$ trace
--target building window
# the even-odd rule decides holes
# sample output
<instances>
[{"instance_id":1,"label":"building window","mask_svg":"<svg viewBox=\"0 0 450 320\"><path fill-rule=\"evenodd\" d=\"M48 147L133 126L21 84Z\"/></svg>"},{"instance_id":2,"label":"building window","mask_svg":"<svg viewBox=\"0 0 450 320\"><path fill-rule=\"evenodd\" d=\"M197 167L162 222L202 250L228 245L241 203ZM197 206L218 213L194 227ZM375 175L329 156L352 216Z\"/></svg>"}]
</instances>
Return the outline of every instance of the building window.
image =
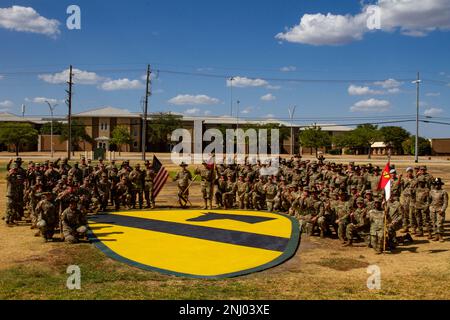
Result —
<instances>
[{"instance_id":1,"label":"building window","mask_svg":"<svg viewBox=\"0 0 450 320\"><path fill-rule=\"evenodd\" d=\"M133 146L135 147L139 146L138 145L137 141L134 141Z\"/></svg>"}]
</instances>

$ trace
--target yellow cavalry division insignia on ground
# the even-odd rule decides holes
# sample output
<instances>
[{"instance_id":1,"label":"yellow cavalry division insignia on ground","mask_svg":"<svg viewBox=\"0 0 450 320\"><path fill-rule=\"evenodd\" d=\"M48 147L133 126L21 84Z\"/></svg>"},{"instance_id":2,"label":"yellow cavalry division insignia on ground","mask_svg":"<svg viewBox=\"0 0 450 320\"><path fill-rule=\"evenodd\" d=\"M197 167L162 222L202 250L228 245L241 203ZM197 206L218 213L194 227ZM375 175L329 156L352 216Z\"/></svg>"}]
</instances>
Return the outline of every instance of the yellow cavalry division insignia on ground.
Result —
<instances>
[{"instance_id":1,"label":"yellow cavalry division insignia on ground","mask_svg":"<svg viewBox=\"0 0 450 320\"><path fill-rule=\"evenodd\" d=\"M181 276L199 278L218 278L233 277L263 270L280 264L293 256L298 248L300 238L298 221L289 216L275 213L254 211L228 210L154 210L150 211L125 211L93 216L89 218L90 238L97 247L110 257L140 268Z\"/></svg>"}]
</instances>

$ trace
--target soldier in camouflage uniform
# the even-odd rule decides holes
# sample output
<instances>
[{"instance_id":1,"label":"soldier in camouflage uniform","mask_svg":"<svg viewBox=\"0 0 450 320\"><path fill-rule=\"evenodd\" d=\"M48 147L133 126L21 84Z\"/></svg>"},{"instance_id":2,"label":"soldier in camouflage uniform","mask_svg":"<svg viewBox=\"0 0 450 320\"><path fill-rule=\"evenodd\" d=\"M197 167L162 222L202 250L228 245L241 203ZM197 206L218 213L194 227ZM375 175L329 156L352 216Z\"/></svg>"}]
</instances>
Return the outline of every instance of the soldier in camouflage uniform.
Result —
<instances>
[{"instance_id":1,"label":"soldier in camouflage uniform","mask_svg":"<svg viewBox=\"0 0 450 320\"><path fill-rule=\"evenodd\" d=\"M176 174L174 180L177 181L178 192L178 201L181 207L186 207L186 206L189 201L188 196L189 198L189 192L188 187L192 179L192 175L188 169L187 171L187 166L184 162L179 165L183 168Z\"/></svg>"},{"instance_id":2,"label":"soldier in camouflage uniform","mask_svg":"<svg viewBox=\"0 0 450 320\"><path fill-rule=\"evenodd\" d=\"M261 176L252 186L251 196L252 202L252 206L254 210L263 210L265 201L265 195L264 190L265 180L264 176Z\"/></svg>"},{"instance_id":3,"label":"soldier in camouflage uniform","mask_svg":"<svg viewBox=\"0 0 450 320\"><path fill-rule=\"evenodd\" d=\"M140 209L142 209L143 205L143 184L144 174L140 169L140 164L136 164L135 168L131 171L129 175L129 179L131 184L131 205L133 209L136 207L136 197L138 198L139 208Z\"/></svg>"},{"instance_id":4,"label":"soldier in camouflage uniform","mask_svg":"<svg viewBox=\"0 0 450 320\"><path fill-rule=\"evenodd\" d=\"M445 213L448 205L448 193L444 190L442 188L443 183L439 177L433 181L433 188L430 192L431 203L430 204L430 215L431 221L433 228L435 238L432 240L437 241L444 242L443 236L444 232Z\"/></svg>"},{"instance_id":5,"label":"soldier in camouflage uniform","mask_svg":"<svg viewBox=\"0 0 450 320\"><path fill-rule=\"evenodd\" d=\"M235 197L237 189L237 185L236 184L233 180L233 175L230 173L227 177L226 189L222 196L222 200L225 209L229 209L233 208L234 204Z\"/></svg>"},{"instance_id":6,"label":"soldier in camouflage uniform","mask_svg":"<svg viewBox=\"0 0 450 320\"><path fill-rule=\"evenodd\" d=\"M339 239L343 245L345 242L345 235L347 226L350 220L349 218L350 212L350 210L348 206L348 202L346 200L346 195L344 191L340 190L338 194L340 196L339 197L338 201L334 203L334 207L333 209L335 213L336 220L335 221L338 227L338 235Z\"/></svg>"},{"instance_id":7,"label":"soldier in camouflage uniform","mask_svg":"<svg viewBox=\"0 0 450 320\"><path fill-rule=\"evenodd\" d=\"M116 184L115 188L114 197L114 202L115 208L116 210L120 210L121 205L125 207L130 208L130 202L131 198L129 190L129 185L126 176L122 176L121 180L120 182Z\"/></svg>"},{"instance_id":8,"label":"soldier in camouflage uniform","mask_svg":"<svg viewBox=\"0 0 450 320\"><path fill-rule=\"evenodd\" d=\"M249 199L250 185L248 176L244 182L244 175L240 173L239 178L239 179L237 183L237 201L239 209L248 209Z\"/></svg>"},{"instance_id":9,"label":"soldier in camouflage uniform","mask_svg":"<svg viewBox=\"0 0 450 320\"><path fill-rule=\"evenodd\" d=\"M415 179L413 175L413 168L409 167L406 170L406 176L401 178L401 196L400 201L403 207L403 214L404 214L402 222L403 228L403 233L408 233L409 229L412 224L416 224L415 220L414 207L414 199L413 197L415 185Z\"/></svg>"},{"instance_id":10,"label":"soldier in camouflage uniform","mask_svg":"<svg viewBox=\"0 0 450 320\"><path fill-rule=\"evenodd\" d=\"M53 239L54 231L57 226L58 222L58 214L55 206L52 201L53 194L49 192L45 192L41 194L46 197L38 203L36 207L37 220L37 224L36 224L40 231L40 233L46 242Z\"/></svg>"},{"instance_id":11,"label":"soldier in camouflage uniform","mask_svg":"<svg viewBox=\"0 0 450 320\"><path fill-rule=\"evenodd\" d=\"M222 208L224 204L223 203L222 198L223 200L223 194L226 192L227 182L225 179L225 175L221 174L217 182L217 188L216 188L214 196L215 196L215 201L216 205L218 208Z\"/></svg>"},{"instance_id":12,"label":"soldier in camouflage uniform","mask_svg":"<svg viewBox=\"0 0 450 320\"><path fill-rule=\"evenodd\" d=\"M353 242L353 236L361 237L361 233L365 233L369 231L368 210L366 206L363 198L359 197L356 201L357 207L350 215L350 222L346 228L346 234L347 242L344 244L347 246L352 246Z\"/></svg>"},{"instance_id":13,"label":"soldier in camouflage uniform","mask_svg":"<svg viewBox=\"0 0 450 320\"><path fill-rule=\"evenodd\" d=\"M414 225L413 228L418 230L417 236L423 236L425 232L429 231L429 238L432 239L432 228L429 216L430 192L429 188L427 186L427 182L426 178L421 174L417 179L418 187L414 190L415 204L415 215L417 226Z\"/></svg>"},{"instance_id":14,"label":"soldier in camouflage uniform","mask_svg":"<svg viewBox=\"0 0 450 320\"><path fill-rule=\"evenodd\" d=\"M318 224L318 220L323 217L324 213L324 204L318 196L318 191L313 188L311 196L305 199L304 205L304 209L306 213L302 220L306 222L306 230L309 236L313 236L315 229ZM323 237L323 230L324 229L320 228L321 237Z\"/></svg>"},{"instance_id":15,"label":"soldier in camouflage uniform","mask_svg":"<svg viewBox=\"0 0 450 320\"><path fill-rule=\"evenodd\" d=\"M18 197L18 180L17 165L13 165L15 166L7 172L6 179L7 183L6 196L7 197L6 202L6 210L5 221L7 225L11 225L15 223L19 218L16 201Z\"/></svg>"},{"instance_id":16,"label":"soldier in camouflage uniform","mask_svg":"<svg viewBox=\"0 0 450 320\"><path fill-rule=\"evenodd\" d=\"M69 201L70 203L68 208L64 210L61 216L64 237L64 241L66 241L69 243L76 243L86 235L87 229L87 222L82 212L78 209L77 204L79 200L77 197L72 197Z\"/></svg>"},{"instance_id":17,"label":"soldier in camouflage uniform","mask_svg":"<svg viewBox=\"0 0 450 320\"><path fill-rule=\"evenodd\" d=\"M267 183L264 186L264 191L266 202L267 211L271 212L273 211L275 198L278 192L278 187L276 183L271 179L269 178Z\"/></svg>"},{"instance_id":18,"label":"soldier in camouflage uniform","mask_svg":"<svg viewBox=\"0 0 450 320\"><path fill-rule=\"evenodd\" d=\"M368 212L370 224L370 244L374 249L377 254L381 254L383 252L384 244L384 223L385 213L382 207L382 201L380 197L376 197L374 200L375 204L374 208Z\"/></svg>"},{"instance_id":19,"label":"soldier in camouflage uniform","mask_svg":"<svg viewBox=\"0 0 450 320\"><path fill-rule=\"evenodd\" d=\"M212 189L214 177L214 173L213 169L208 167L207 161L203 161L202 165L204 166L201 168L196 168L194 172L195 174L200 176L201 180L201 189L202 197L204 202L204 206L203 209L208 209L208 202L210 206L210 209L212 209Z\"/></svg>"},{"instance_id":20,"label":"soldier in camouflage uniform","mask_svg":"<svg viewBox=\"0 0 450 320\"><path fill-rule=\"evenodd\" d=\"M111 183L108 179L108 175L105 171L104 173L102 173L101 179L97 184L98 198L100 205L100 211L104 212L107 208L110 196L111 186L112 188Z\"/></svg>"}]
</instances>

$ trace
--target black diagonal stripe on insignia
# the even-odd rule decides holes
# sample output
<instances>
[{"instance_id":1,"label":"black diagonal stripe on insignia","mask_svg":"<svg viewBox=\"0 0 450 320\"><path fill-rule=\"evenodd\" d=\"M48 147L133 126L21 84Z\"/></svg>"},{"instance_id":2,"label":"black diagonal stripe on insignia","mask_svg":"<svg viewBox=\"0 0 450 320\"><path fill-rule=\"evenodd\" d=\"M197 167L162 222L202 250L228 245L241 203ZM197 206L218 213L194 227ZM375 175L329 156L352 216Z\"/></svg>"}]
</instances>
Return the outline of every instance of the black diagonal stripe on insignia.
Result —
<instances>
[{"instance_id":1,"label":"black diagonal stripe on insignia","mask_svg":"<svg viewBox=\"0 0 450 320\"><path fill-rule=\"evenodd\" d=\"M271 217L257 216L246 215L234 214L223 214L211 212L206 212L208 213L202 213L200 216L188 219L185 221L190 221L199 222L217 220L225 220L223 219L232 220L253 224L272 220L276 219Z\"/></svg>"},{"instance_id":2,"label":"black diagonal stripe on insignia","mask_svg":"<svg viewBox=\"0 0 450 320\"><path fill-rule=\"evenodd\" d=\"M281 237L238 231L209 227L192 225L180 223L135 217L116 215L97 215L89 218L98 223L118 225L119 226L129 227L183 236L243 246L270 250L284 252L290 239Z\"/></svg>"}]
</instances>

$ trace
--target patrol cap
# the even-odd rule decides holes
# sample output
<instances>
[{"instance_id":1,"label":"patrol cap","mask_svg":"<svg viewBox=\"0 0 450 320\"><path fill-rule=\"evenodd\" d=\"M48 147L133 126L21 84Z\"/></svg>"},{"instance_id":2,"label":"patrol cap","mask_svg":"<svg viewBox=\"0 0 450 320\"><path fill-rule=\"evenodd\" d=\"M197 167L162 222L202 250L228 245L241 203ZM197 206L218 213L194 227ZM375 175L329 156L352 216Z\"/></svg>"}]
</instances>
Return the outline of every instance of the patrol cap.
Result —
<instances>
[{"instance_id":1,"label":"patrol cap","mask_svg":"<svg viewBox=\"0 0 450 320\"><path fill-rule=\"evenodd\" d=\"M438 178L434 179L432 183L435 185L444 185L444 182L442 182L441 178Z\"/></svg>"},{"instance_id":2,"label":"patrol cap","mask_svg":"<svg viewBox=\"0 0 450 320\"><path fill-rule=\"evenodd\" d=\"M412 172L413 170L413 168L411 167L407 167L406 170L406 172Z\"/></svg>"},{"instance_id":3,"label":"patrol cap","mask_svg":"<svg viewBox=\"0 0 450 320\"><path fill-rule=\"evenodd\" d=\"M382 198L379 196L374 197L374 200L372 201L380 203L382 202Z\"/></svg>"},{"instance_id":4,"label":"patrol cap","mask_svg":"<svg viewBox=\"0 0 450 320\"><path fill-rule=\"evenodd\" d=\"M178 166L183 167L187 167L188 165L184 162L183 162Z\"/></svg>"},{"instance_id":5,"label":"patrol cap","mask_svg":"<svg viewBox=\"0 0 450 320\"><path fill-rule=\"evenodd\" d=\"M16 163L22 163L23 162L21 157L17 157L15 160Z\"/></svg>"},{"instance_id":6,"label":"patrol cap","mask_svg":"<svg viewBox=\"0 0 450 320\"><path fill-rule=\"evenodd\" d=\"M427 170L427 166L421 166L420 165L419 170Z\"/></svg>"},{"instance_id":7,"label":"patrol cap","mask_svg":"<svg viewBox=\"0 0 450 320\"><path fill-rule=\"evenodd\" d=\"M371 190L366 190L365 192L366 196L368 194L372 195L373 194Z\"/></svg>"},{"instance_id":8,"label":"patrol cap","mask_svg":"<svg viewBox=\"0 0 450 320\"><path fill-rule=\"evenodd\" d=\"M391 169L390 172L392 174L396 174L397 172L395 168L393 169Z\"/></svg>"},{"instance_id":9,"label":"patrol cap","mask_svg":"<svg viewBox=\"0 0 450 320\"><path fill-rule=\"evenodd\" d=\"M357 205L359 203L364 203L364 199L360 197L358 197L356 201Z\"/></svg>"},{"instance_id":10,"label":"patrol cap","mask_svg":"<svg viewBox=\"0 0 450 320\"><path fill-rule=\"evenodd\" d=\"M70 203L77 203L79 202L79 198L76 196L72 196L69 200Z\"/></svg>"}]
</instances>

